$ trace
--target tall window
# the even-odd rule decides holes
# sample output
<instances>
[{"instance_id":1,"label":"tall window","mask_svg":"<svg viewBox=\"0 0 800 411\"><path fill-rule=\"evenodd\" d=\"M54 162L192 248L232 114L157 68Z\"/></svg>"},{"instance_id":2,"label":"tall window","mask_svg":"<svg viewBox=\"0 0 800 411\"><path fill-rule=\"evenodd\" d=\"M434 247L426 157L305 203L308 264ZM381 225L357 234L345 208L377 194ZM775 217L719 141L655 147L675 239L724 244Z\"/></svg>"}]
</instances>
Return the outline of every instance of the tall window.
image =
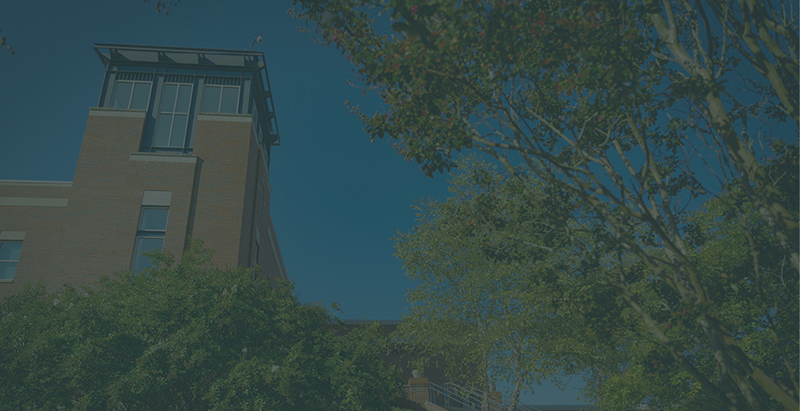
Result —
<instances>
[{"instance_id":1,"label":"tall window","mask_svg":"<svg viewBox=\"0 0 800 411\"><path fill-rule=\"evenodd\" d=\"M22 245L22 241L0 241L0 280L13 280L16 268L18 263Z\"/></svg>"},{"instance_id":2,"label":"tall window","mask_svg":"<svg viewBox=\"0 0 800 411\"><path fill-rule=\"evenodd\" d=\"M134 271L139 271L151 267L151 263L148 258L142 255L145 252L153 250L161 250L163 247L168 215L168 208L162 207L142 207L136 239L132 269Z\"/></svg>"},{"instance_id":3,"label":"tall window","mask_svg":"<svg viewBox=\"0 0 800 411\"><path fill-rule=\"evenodd\" d=\"M116 83L112 105L113 108L131 109L147 109L151 87L151 82L139 81L117 81Z\"/></svg>"},{"instance_id":4,"label":"tall window","mask_svg":"<svg viewBox=\"0 0 800 411\"><path fill-rule=\"evenodd\" d=\"M165 83L162 92L162 98L157 122L155 132L155 136L153 146L161 148L183 148L184 146L188 124L189 110L193 86L189 84Z\"/></svg>"},{"instance_id":5,"label":"tall window","mask_svg":"<svg viewBox=\"0 0 800 411\"><path fill-rule=\"evenodd\" d=\"M239 90L240 86L205 85L203 96L203 103L201 107L201 112L210 113L238 113Z\"/></svg>"}]
</instances>

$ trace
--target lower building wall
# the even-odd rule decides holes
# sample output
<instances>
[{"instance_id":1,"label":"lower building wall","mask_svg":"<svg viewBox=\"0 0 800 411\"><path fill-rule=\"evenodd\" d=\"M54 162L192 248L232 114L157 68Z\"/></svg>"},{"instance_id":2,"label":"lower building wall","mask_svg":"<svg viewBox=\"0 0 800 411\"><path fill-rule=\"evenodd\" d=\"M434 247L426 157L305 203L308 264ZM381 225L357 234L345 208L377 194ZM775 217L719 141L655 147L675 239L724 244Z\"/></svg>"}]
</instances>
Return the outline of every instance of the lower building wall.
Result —
<instances>
[{"instance_id":1,"label":"lower building wall","mask_svg":"<svg viewBox=\"0 0 800 411\"><path fill-rule=\"evenodd\" d=\"M161 205L169 208L163 248L179 260L189 238L202 239L206 247L215 251L211 262L222 269L253 265L254 235L260 233L258 263L263 267L262 278L283 278L285 272L269 212L269 189L268 174L252 129L252 115L214 115L204 114L197 120L195 145L192 154L166 152L148 153L138 151L146 120L144 111L94 108L90 111L73 182L26 182L0 181L0 231L26 232L15 278L10 282L0 282L0 299L29 280L43 279L50 293L68 284L78 287L93 283L103 275L131 269L140 216L145 192L167 193L170 201Z\"/></svg>"},{"instance_id":2,"label":"lower building wall","mask_svg":"<svg viewBox=\"0 0 800 411\"><path fill-rule=\"evenodd\" d=\"M45 282L48 292L54 292L58 288L57 284L51 281L53 275L57 270L62 261L60 251L64 235L63 224L66 211L66 207L26 206L0 206L0 239L3 233L15 232L14 238L19 238L18 232L25 233L22 242L22 247L13 282L0 282L0 300L13 291L19 291L26 281L37 282L41 280Z\"/></svg>"},{"instance_id":3,"label":"lower building wall","mask_svg":"<svg viewBox=\"0 0 800 411\"><path fill-rule=\"evenodd\" d=\"M421 405L423 405L430 400L430 394L429 381L427 377L415 378L411 377L408 381L408 384L403 387L408 397L408 399Z\"/></svg>"}]
</instances>

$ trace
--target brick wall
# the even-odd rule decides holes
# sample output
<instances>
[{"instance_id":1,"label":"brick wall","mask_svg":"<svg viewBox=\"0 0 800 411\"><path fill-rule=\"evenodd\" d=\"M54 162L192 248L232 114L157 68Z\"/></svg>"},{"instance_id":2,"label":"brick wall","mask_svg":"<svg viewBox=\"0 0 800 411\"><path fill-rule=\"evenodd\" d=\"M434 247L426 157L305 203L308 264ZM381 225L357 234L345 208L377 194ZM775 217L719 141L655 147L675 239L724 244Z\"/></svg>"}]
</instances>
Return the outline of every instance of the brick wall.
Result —
<instances>
[{"instance_id":1,"label":"brick wall","mask_svg":"<svg viewBox=\"0 0 800 411\"><path fill-rule=\"evenodd\" d=\"M409 400L424 406L426 402L430 401L429 381L427 377L415 378L411 377L408 381L408 384L403 387L403 388L407 395Z\"/></svg>"},{"instance_id":2,"label":"brick wall","mask_svg":"<svg viewBox=\"0 0 800 411\"><path fill-rule=\"evenodd\" d=\"M198 190L193 231L193 237L204 239L206 246L215 251L212 261L215 265L222 267L236 267L239 262L240 237L242 230L242 224L247 207L244 206L249 149L251 121L249 116L218 116L204 115L208 120L198 119L197 123L194 153L203 160ZM246 121L230 121L229 119L248 120Z\"/></svg>"},{"instance_id":3,"label":"brick wall","mask_svg":"<svg viewBox=\"0 0 800 411\"><path fill-rule=\"evenodd\" d=\"M139 153L139 145L145 124L144 111L96 109L90 111L72 186L49 186L0 183L0 197L20 197L67 198L67 207L2 206L0 214L0 231L25 231L26 235L14 282L0 284L0 299L29 279L44 278L50 293L69 283L76 286L92 283L102 275L131 268L143 195L145 191L166 191L171 193L164 249L179 257L187 245L187 235L202 239L215 251L213 263L223 267L248 266L256 192L255 181L258 171L266 177L266 170L260 163L249 116L220 116L212 121L199 120L196 129L194 154L176 157L159 153ZM267 209L258 222L262 228L262 260L267 267L274 264L268 244L269 217Z\"/></svg>"},{"instance_id":4,"label":"brick wall","mask_svg":"<svg viewBox=\"0 0 800 411\"><path fill-rule=\"evenodd\" d=\"M143 195L145 191L165 191L171 193L164 248L178 258L188 245L187 236L203 239L206 246L214 250L213 264L222 267L251 266L254 226L260 231L259 263L263 268L261 277L280 278L283 266L269 211L269 176L252 130L252 118L248 115L200 115L195 130L193 154L139 153L139 145L145 126L145 111L95 108L90 111L74 178L71 184L49 185L0 183L0 197L49 198L67 199L67 207L0 206L0 231L26 231L26 237L13 283L0 283L0 298L22 285L26 280L42 278L46 281L48 292L54 292L67 283L77 286L89 284L106 275L131 268ZM263 181L261 199L258 186Z\"/></svg>"},{"instance_id":5,"label":"brick wall","mask_svg":"<svg viewBox=\"0 0 800 411\"><path fill-rule=\"evenodd\" d=\"M25 236L13 283L0 283L0 300L14 290L19 290L25 281L46 281L48 292L56 291L56 285L48 281L56 271L58 266L63 235L63 223L66 212L66 207L2 206L0 210L0 231L25 231ZM0 196L7 196L4 186L0 186ZM44 195L36 197L52 197Z\"/></svg>"},{"instance_id":6,"label":"brick wall","mask_svg":"<svg viewBox=\"0 0 800 411\"><path fill-rule=\"evenodd\" d=\"M285 273L269 212L268 172L253 129L253 115L200 113L199 99L190 104L192 153L139 153L142 137L154 131L161 85L171 77L158 74L153 78L150 100L151 110L90 108L75 175L71 184L46 184L0 181L0 231L26 232L22 252L13 282L0 282L0 298L35 276L47 279L48 291L54 291L67 283L77 286L91 283L103 275L131 268L144 192L162 192L148 195L153 205L170 206L163 248L178 257L188 246L187 238L203 239L207 247L215 251L211 262L221 268L252 265L255 228L260 232L259 262L263 267L262 276L281 277ZM201 97L203 84L214 71L204 71L218 64L238 66L243 75L241 79L243 95L242 112L251 111L253 102L269 97L252 75L262 70L263 57L254 52L237 53L232 50L219 54L218 50L189 49L180 51L143 46L98 45L95 49L107 68L101 105L109 105L115 80L134 75L144 81L147 74L127 72L116 65L134 61L154 65L149 56L173 56L193 52L197 59L180 63L191 69L201 68L195 79L194 98ZM163 63L151 67L163 74ZM259 197L259 184L262 180L264 184Z\"/></svg>"},{"instance_id":7,"label":"brick wall","mask_svg":"<svg viewBox=\"0 0 800 411\"><path fill-rule=\"evenodd\" d=\"M64 243L61 250L64 266L53 280L58 285L69 283L75 285L91 283L101 275L131 268L134 246L144 191L168 191L172 193L164 245L164 249L179 257L185 245L195 166L191 163L131 160L131 153L137 153L144 125L144 111L139 118L114 115L130 115L131 111L100 109L91 109L76 169L64 226ZM162 160L157 155L153 159Z\"/></svg>"}]
</instances>

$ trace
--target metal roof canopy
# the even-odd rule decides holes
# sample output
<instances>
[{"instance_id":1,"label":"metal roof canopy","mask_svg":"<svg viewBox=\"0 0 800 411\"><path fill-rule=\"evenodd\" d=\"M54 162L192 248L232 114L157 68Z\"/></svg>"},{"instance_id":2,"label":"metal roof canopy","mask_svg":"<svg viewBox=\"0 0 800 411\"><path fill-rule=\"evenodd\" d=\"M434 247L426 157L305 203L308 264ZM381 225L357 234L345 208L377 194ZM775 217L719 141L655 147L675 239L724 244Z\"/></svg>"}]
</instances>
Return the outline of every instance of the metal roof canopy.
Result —
<instances>
[{"instance_id":1,"label":"metal roof canopy","mask_svg":"<svg viewBox=\"0 0 800 411\"><path fill-rule=\"evenodd\" d=\"M269 135L272 145L280 145L280 136L267 71L263 52L248 50L239 50L162 46L131 45L123 44L99 44L95 43L93 48L107 70L110 63L123 64L138 64L150 66L156 65L163 66L185 66L189 65L195 67L221 69L248 69L254 72L254 79L258 79L261 84L261 92L265 100L270 99L267 108L270 112L270 117L274 119L275 131ZM256 73L263 69L264 79Z\"/></svg>"},{"instance_id":2,"label":"metal roof canopy","mask_svg":"<svg viewBox=\"0 0 800 411\"><path fill-rule=\"evenodd\" d=\"M94 48L103 63L107 67L109 63L137 63L167 65L177 65L210 66L218 68L222 66L230 68L247 68L255 70L265 67L263 52L248 50L237 50L215 49L180 47L132 45L116 44L95 44Z\"/></svg>"}]
</instances>

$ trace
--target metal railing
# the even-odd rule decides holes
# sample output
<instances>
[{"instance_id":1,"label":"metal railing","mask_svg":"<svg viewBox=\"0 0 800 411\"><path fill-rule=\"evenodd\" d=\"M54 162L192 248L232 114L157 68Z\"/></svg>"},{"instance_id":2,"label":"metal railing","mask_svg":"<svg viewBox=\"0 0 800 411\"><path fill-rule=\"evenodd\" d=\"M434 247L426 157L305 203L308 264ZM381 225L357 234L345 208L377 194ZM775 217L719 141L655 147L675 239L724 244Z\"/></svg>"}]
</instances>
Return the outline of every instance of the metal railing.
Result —
<instances>
[{"instance_id":1,"label":"metal railing","mask_svg":"<svg viewBox=\"0 0 800 411\"><path fill-rule=\"evenodd\" d=\"M457 384L451 382L447 383L442 387L430 381L429 386L431 402L438 405L451 406L463 408L464 411L482 411L482 406L484 398L484 392L478 389L462 387ZM486 396L489 411L513 411L508 409L509 405L508 401L501 401L490 395ZM540 409L524 404L518 403L514 411L541 411Z\"/></svg>"},{"instance_id":2,"label":"metal railing","mask_svg":"<svg viewBox=\"0 0 800 411\"><path fill-rule=\"evenodd\" d=\"M451 406L463 409L465 411L482 411L481 403L480 401L476 402L468 393L460 392L453 390L448 387L443 387L431 382L429 385L431 402L438 405ZM501 409L494 407L490 407L490 411L502 411Z\"/></svg>"}]
</instances>

